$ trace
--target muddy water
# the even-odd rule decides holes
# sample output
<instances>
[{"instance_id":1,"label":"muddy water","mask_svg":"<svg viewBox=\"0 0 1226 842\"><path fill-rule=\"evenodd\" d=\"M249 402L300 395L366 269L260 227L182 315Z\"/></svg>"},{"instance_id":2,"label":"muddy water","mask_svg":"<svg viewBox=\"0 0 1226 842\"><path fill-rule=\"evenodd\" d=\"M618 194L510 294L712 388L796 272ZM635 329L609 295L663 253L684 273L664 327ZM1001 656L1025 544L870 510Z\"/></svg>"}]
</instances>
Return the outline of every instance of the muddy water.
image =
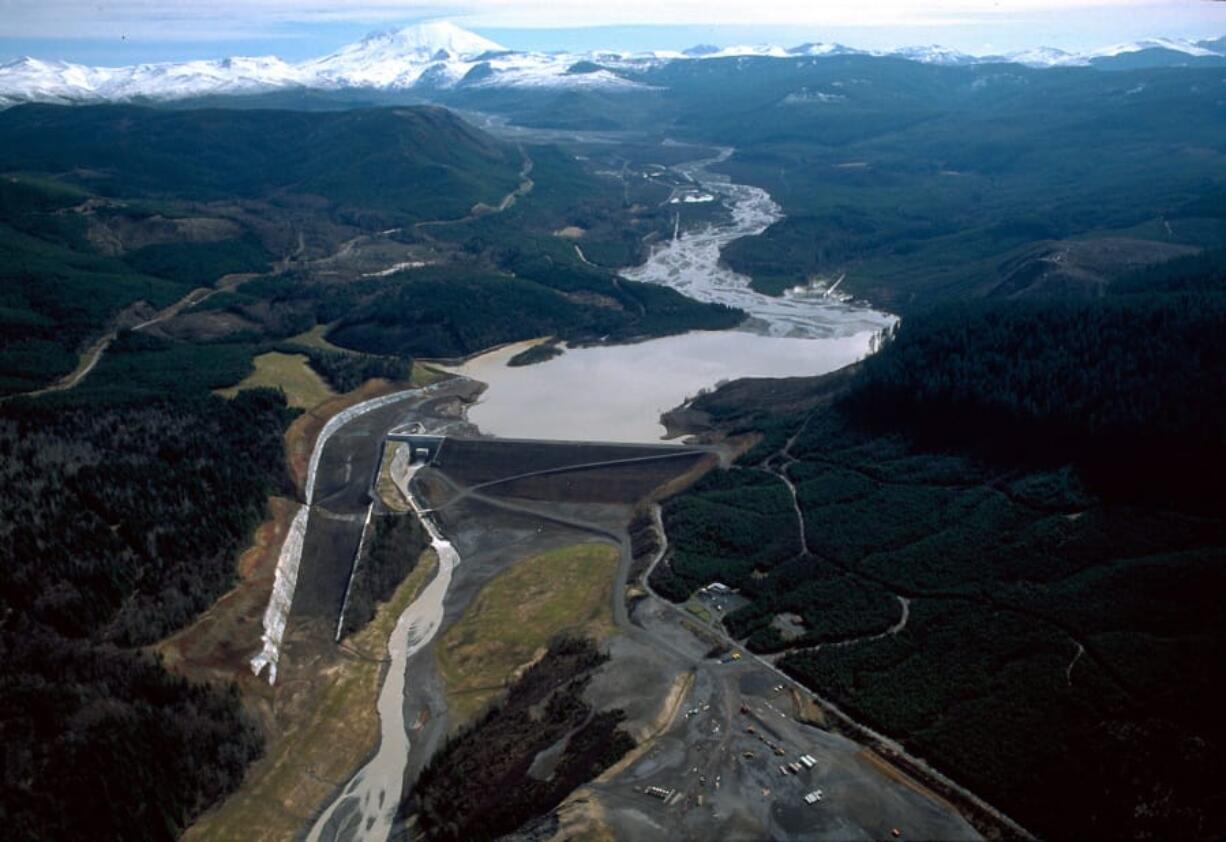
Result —
<instances>
[{"instance_id":1,"label":"muddy water","mask_svg":"<svg viewBox=\"0 0 1226 842\"><path fill-rule=\"evenodd\" d=\"M636 442L658 442L665 433L659 416L720 381L742 377L786 377L827 373L866 356L877 331L867 331L823 339L804 339L767 336L742 331L698 332L631 345L573 348L545 363L521 367L508 367L505 361L531 343L503 348L472 360L455 370L490 385L479 403L468 409L467 417L485 433L505 437Z\"/></svg>"},{"instance_id":2,"label":"muddy water","mask_svg":"<svg viewBox=\"0 0 1226 842\"><path fill-rule=\"evenodd\" d=\"M308 842L331 840L387 840L401 799L404 774L411 746L404 718L404 692L407 679L406 670L408 660L433 639L443 619L444 599L450 586L454 569L461 561L452 543L445 539L429 516L423 514L415 498L409 491L409 484L418 466L406 465L407 449L401 449L393 463L392 475L430 535L432 545L438 557L438 570L433 579L401 615L388 642L389 667L377 702L381 731L379 747L374 758L356 774L338 797L317 820L307 837Z\"/></svg>"},{"instance_id":3,"label":"muddy water","mask_svg":"<svg viewBox=\"0 0 1226 842\"><path fill-rule=\"evenodd\" d=\"M828 373L870 354L876 336L895 321L893 316L828 296L820 289L792 291L780 298L762 295L749 288L749 279L720 264L720 252L731 240L756 235L783 217L778 205L760 188L735 183L708 168L729 156L727 149L715 158L676 167L677 173L723 200L730 212L727 221L681 230L674 239L657 247L643 265L622 272L627 279L669 286L697 300L727 304L745 311L750 317L740 330L692 333L629 345L569 349L562 356L532 366L509 368L505 362L524 346L504 348L476 358L455 370L490 385L479 403L468 411L468 418L484 432L495 436L639 442L658 441L665 433L659 415L720 382L743 377L788 377Z\"/></svg>"},{"instance_id":4,"label":"muddy water","mask_svg":"<svg viewBox=\"0 0 1226 842\"><path fill-rule=\"evenodd\" d=\"M728 305L745 311L751 318L744 328L771 336L819 339L880 330L894 321L888 315L828 296L823 288L790 290L782 297L767 296L750 289L750 279L721 264L720 253L727 244L742 237L757 236L784 217L778 204L761 188L732 182L726 174L713 172L709 168L728 159L733 151L725 148L717 157L674 167L675 172L719 197L730 210L731 220L696 227L656 247L644 264L621 272L626 279L667 285L694 299Z\"/></svg>"}]
</instances>

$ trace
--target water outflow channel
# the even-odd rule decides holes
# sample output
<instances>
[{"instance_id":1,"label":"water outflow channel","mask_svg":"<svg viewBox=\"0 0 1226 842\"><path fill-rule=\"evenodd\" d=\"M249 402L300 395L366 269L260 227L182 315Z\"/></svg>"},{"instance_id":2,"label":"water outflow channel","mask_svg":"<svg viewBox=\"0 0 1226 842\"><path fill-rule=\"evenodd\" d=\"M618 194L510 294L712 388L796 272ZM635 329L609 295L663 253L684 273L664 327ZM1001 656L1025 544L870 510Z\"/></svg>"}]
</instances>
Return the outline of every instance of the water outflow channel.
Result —
<instances>
[{"instance_id":1,"label":"water outflow channel","mask_svg":"<svg viewBox=\"0 0 1226 842\"><path fill-rule=\"evenodd\" d=\"M401 615L388 642L389 665L377 704L381 730L379 748L374 758L354 776L337 798L317 820L307 838L309 842L325 840L387 840L401 799L404 774L411 746L404 717L404 696L408 660L434 638L443 620L444 600L460 557L452 544L444 538L431 517L423 511L410 489L411 479L420 466L408 464L408 448L401 448L392 462L392 478L427 531L438 558L438 569L432 580Z\"/></svg>"}]
</instances>

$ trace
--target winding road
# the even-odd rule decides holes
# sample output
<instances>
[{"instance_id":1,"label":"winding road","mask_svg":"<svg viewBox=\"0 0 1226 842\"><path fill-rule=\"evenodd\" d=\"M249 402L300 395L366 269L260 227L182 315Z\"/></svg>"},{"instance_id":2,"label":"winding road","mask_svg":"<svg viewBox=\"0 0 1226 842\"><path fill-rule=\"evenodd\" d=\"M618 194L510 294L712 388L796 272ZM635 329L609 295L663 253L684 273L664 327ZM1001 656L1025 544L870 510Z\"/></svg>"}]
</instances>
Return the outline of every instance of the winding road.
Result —
<instances>
[{"instance_id":1,"label":"winding road","mask_svg":"<svg viewBox=\"0 0 1226 842\"><path fill-rule=\"evenodd\" d=\"M76 369L51 385L32 391L0 398L0 402L15 397L36 397L46 394L73 389L89 375L118 336L121 329L113 328L96 340L81 356ZM214 288L194 288L182 298L160 311L151 318L131 327L131 331L139 331L172 318L187 308L202 302L221 292L232 290L255 275L243 274L224 276Z\"/></svg>"},{"instance_id":2,"label":"winding road","mask_svg":"<svg viewBox=\"0 0 1226 842\"><path fill-rule=\"evenodd\" d=\"M121 328L115 327L99 337L82 353L75 369L55 382L37 390L0 397L0 403L15 397L33 397L73 389L90 374L119 335ZM197 305L219 293L233 290L257 274L233 274L222 277L213 288L204 287L193 289L182 298L160 311L151 318L131 327L131 331L139 331L172 318L189 307ZM513 206L517 200L527 195L534 189L535 184L530 176L535 164L521 146L522 164L519 174L520 184L502 198L499 204L457 219L443 220L430 220L417 223L415 227L457 224L471 221L491 213L501 213ZM294 266L294 258L305 252L305 238L300 230L296 252L277 261L273 274L282 274ZM357 242L367 235L360 235L341 244L337 251L324 260L342 258L351 252ZM395 233L399 228L378 233L384 236Z\"/></svg>"},{"instance_id":3,"label":"winding road","mask_svg":"<svg viewBox=\"0 0 1226 842\"><path fill-rule=\"evenodd\" d=\"M711 632L725 645L775 674L786 685L817 700L824 709L842 722L865 743L875 748L886 757L901 761L965 800L1006 827L1021 838L1032 840L1037 838L1011 818L972 792L941 773L922 759L909 753L900 743L856 720L824 696L798 681L766 658L742 648L741 643L719 629L711 628ZM642 577L641 584L652 597L687 622L691 619L685 610L656 593L649 582L655 568L667 555L669 547L667 533L663 525L660 505L654 504L652 508L652 523L658 533L660 546ZM908 605L904 603L903 625L909 613Z\"/></svg>"}]
</instances>

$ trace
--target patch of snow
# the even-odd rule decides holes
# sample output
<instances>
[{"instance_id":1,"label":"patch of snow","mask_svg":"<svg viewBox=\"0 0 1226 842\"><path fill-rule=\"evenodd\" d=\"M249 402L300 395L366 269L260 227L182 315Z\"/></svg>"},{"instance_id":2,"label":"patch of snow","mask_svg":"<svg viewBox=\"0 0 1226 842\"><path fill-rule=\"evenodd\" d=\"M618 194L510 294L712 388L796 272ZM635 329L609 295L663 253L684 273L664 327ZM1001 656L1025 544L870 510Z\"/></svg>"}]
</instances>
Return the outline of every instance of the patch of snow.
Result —
<instances>
[{"instance_id":1,"label":"patch of snow","mask_svg":"<svg viewBox=\"0 0 1226 842\"><path fill-rule=\"evenodd\" d=\"M806 88L799 91L790 93L781 100L780 105L797 105L819 103L830 103L844 101L848 98L841 94L832 94L819 91L811 91Z\"/></svg>"},{"instance_id":2,"label":"patch of snow","mask_svg":"<svg viewBox=\"0 0 1226 842\"><path fill-rule=\"evenodd\" d=\"M388 268L372 272L364 273L359 277L365 278L386 277L405 270L425 267L430 264L425 261L406 261L397 263Z\"/></svg>"},{"instance_id":3,"label":"patch of snow","mask_svg":"<svg viewBox=\"0 0 1226 842\"><path fill-rule=\"evenodd\" d=\"M1047 47L1039 47L1031 49L1009 53L1001 58L1006 61L1037 68L1071 66L1086 66L1090 61L1086 56L1067 52L1059 49Z\"/></svg>"},{"instance_id":4,"label":"patch of snow","mask_svg":"<svg viewBox=\"0 0 1226 842\"><path fill-rule=\"evenodd\" d=\"M716 201L716 196L706 193L690 193L683 196L678 196L669 200L671 204L680 204L707 203Z\"/></svg>"}]
</instances>

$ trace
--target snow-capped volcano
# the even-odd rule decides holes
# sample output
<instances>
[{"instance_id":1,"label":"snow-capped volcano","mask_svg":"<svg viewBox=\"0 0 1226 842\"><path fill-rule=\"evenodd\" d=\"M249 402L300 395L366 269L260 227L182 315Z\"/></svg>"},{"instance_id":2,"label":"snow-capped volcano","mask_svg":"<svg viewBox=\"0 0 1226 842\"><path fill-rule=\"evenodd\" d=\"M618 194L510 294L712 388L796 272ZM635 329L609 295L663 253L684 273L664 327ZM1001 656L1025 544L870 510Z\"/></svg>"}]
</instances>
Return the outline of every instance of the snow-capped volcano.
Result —
<instances>
[{"instance_id":1,"label":"snow-capped volcano","mask_svg":"<svg viewBox=\"0 0 1226 842\"><path fill-rule=\"evenodd\" d=\"M390 58L416 56L428 58L437 58L441 56L460 57L475 57L485 53L507 52L506 48L495 42L446 21L421 24L396 30L373 33L357 43L344 48L333 56L354 56L362 60L380 60Z\"/></svg>"},{"instance_id":2,"label":"snow-capped volcano","mask_svg":"<svg viewBox=\"0 0 1226 842\"><path fill-rule=\"evenodd\" d=\"M96 68L67 62L23 58L0 66L0 107L28 101L71 103L149 99L166 100L218 94L238 95L292 88L410 90L425 92L460 88L531 87L631 90L645 87L634 73L671 62L715 60L734 57L773 59L859 55L892 56L928 64L957 65L1009 61L1036 67L1091 65L1129 53L1150 50L1174 51L1193 59L1226 56L1226 38L1196 42L1159 38L1079 53L1041 47L1004 56L976 56L937 46L865 51L833 43L810 43L788 49L770 45L728 47L699 46L683 52L662 51L636 53L608 50L585 53L515 51L449 22L433 22L374 34L325 56L294 64L272 56Z\"/></svg>"},{"instance_id":3,"label":"snow-capped volcano","mask_svg":"<svg viewBox=\"0 0 1226 842\"><path fill-rule=\"evenodd\" d=\"M385 32L374 33L325 57L305 62L300 66L307 77L324 87L408 88L417 83L428 68L436 66L444 69L444 76L458 82L478 57L508 53L501 45L447 22L436 22Z\"/></svg>"},{"instance_id":4,"label":"snow-capped volcano","mask_svg":"<svg viewBox=\"0 0 1226 842\"><path fill-rule=\"evenodd\" d=\"M439 22L370 35L327 56L302 63L299 67L309 86L322 88L447 89L463 85L478 87L501 86L528 87L636 87L634 83L599 65L587 73L575 74L571 70L575 65L595 58L606 63L621 61L620 54L587 55L517 52L449 23Z\"/></svg>"}]
</instances>

